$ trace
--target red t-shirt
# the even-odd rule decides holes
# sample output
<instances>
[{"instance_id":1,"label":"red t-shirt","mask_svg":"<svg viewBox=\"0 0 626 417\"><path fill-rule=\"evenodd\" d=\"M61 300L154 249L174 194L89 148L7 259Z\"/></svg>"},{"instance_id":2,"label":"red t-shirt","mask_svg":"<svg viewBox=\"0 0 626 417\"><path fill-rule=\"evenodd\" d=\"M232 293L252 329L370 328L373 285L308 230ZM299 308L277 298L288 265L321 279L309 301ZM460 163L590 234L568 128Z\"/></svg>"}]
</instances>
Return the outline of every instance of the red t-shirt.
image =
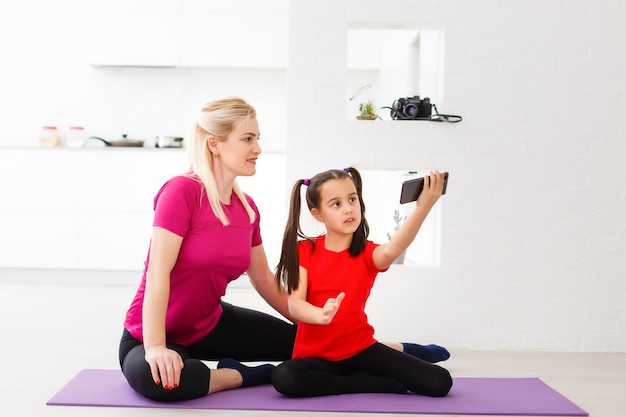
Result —
<instances>
[{"instance_id":1,"label":"red t-shirt","mask_svg":"<svg viewBox=\"0 0 626 417\"><path fill-rule=\"evenodd\" d=\"M229 282L237 278L248 269L251 258L251 248L262 243L259 224L260 216L257 208L252 199L246 196L249 203L256 213L256 220L252 223L242 203L233 192L231 204L223 206L230 223L225 227L214 214L201 181L182 174L166 182L156 196L154 202L155 215L153 225L161 227L181 236L183 240L178 257L170 275L170 293L166 317L166 342L184 345L193 344L212 331L222 314L221 299ZM138 340L143 341L142 330L142 310L147 268L150 261L147 257L141 283L127 312L124 327Z\"/></svg>"},{"instance_id":2,"label":"red t-shirt","mask_svg":"<svg viewBox=\"0 0 626 417\"><path fill-rule=\"evenodd\" d=\"M374 328L369 324L364 309L376 276L379 272L373 261L373 250L379 245L369 241L364 251L356 257L352 257L347 249L340 252L333 252L326 249L324 244L325 236L321 236L315 239L315 250L310 240L299 241L299 265L307 270L307 301L314 306L323 307L328 298L336 297L340 292L345 292L345 297L337 313L329 325L308 324L300 322L297 327L297 333L292 358L316 357L334 361L342 360L355 355L376 342L374 335Z\"/></svg>"}]
</instances>

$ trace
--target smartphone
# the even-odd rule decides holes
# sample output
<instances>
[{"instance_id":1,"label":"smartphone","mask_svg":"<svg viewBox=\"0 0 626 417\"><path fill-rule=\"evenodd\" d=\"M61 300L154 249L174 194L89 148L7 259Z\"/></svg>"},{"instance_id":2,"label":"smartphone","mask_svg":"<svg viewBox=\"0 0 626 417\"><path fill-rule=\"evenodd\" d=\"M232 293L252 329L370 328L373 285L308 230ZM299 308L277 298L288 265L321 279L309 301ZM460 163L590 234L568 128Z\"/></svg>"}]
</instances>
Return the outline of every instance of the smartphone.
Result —
<instances>
[{"instance_id":1,"label":"smartphone","mask_svg":"<svg viewBox=\"0 0 626 417\"><path fill-rule=\"evenodd\" d=\"M420 177L403 182L401 191L400 202L402 204L410 202L417 200L420 194L423 189L424 182L424 178ZM442 195L446 193L447 186L449 174L448 172L444 172L444 182Z\"/></svg>"}]
</instances>

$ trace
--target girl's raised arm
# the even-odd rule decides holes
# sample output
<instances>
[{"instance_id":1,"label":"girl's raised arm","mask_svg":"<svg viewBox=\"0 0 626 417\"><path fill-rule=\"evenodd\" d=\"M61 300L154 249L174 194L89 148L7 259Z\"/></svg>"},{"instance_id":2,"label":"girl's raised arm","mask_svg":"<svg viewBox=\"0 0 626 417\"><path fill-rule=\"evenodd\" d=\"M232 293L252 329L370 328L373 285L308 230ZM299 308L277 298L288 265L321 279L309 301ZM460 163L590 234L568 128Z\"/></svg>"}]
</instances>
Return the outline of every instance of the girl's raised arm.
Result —
<instances>
[{"instance_id":1,"label":"girl's raised arm","mask_svg":"<svg viewBox=\"0 0 626 417\"><path fill-rule=\"evenodd\" d=\"M416 203L416 207L407 217L405 221L392 238L390 242L379 246L373 251L373 259L375 264L378 269L384 269L389 267L393 262L412 243L428 214L437 201L442 196L444 181L444 174L437 171L431 173L424 178L424 187Z\"/></svg>"}]
</instances>

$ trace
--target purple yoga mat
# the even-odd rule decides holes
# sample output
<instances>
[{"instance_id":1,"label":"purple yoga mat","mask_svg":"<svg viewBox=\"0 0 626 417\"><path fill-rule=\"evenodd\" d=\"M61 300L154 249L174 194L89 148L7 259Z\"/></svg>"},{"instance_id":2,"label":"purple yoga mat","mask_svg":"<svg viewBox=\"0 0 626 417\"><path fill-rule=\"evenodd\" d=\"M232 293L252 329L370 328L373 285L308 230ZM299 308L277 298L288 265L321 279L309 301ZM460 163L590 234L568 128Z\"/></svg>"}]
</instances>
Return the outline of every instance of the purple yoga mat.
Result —
<instances>
[{"instance_id":1,"label":"purple yoga mat","mask_svg":"<svg viewBox=\"0 0 626 417\"><path fill-rule=\"evenodd\" d=\"M588 416L586 412L543 382L538 378L455 378L453 387L447 397L433 398L410 394L356 394L309 398L287 398L277 392L269 385L224 391L199 399L175 403L158 403L141 396L131 389L119 370L86 369L81 371L48 401L46 405L69 406L130 407L159 408L294 411L423 414L501 415Z\"/></svg>"}]
</instances>

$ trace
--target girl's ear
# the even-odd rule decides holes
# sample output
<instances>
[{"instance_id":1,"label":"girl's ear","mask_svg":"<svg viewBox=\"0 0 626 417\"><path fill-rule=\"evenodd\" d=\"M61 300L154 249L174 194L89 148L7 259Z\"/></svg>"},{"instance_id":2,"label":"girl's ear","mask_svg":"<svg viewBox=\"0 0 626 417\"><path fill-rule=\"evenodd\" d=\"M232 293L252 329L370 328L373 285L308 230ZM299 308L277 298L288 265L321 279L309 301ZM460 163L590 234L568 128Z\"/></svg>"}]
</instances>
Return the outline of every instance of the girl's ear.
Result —
<instances>
[{"instance_id":1,"label":"girl's ear","mask_svg":"<svg viewBox=\"0 0 626 417\"><path fill-rule=\"evenodd\" d=\"M311 213L315 219L323 223L324 222L322 217L321 214L320 210L316 209L318 208L313 208L312 210L311 208Z\"/></svg>"},{"instance_id":2,"label":"girl's ear","mask_svg":"<svg viewBox=\"0 0 626 417\"><path fill-rule=\"evenodd\" d=\"M218 142L216 138L214 136L210 135L207 139L207 147L211 153L215 156L219 156L219 150L217 146Z\"/></svg>"}]
</instances>

